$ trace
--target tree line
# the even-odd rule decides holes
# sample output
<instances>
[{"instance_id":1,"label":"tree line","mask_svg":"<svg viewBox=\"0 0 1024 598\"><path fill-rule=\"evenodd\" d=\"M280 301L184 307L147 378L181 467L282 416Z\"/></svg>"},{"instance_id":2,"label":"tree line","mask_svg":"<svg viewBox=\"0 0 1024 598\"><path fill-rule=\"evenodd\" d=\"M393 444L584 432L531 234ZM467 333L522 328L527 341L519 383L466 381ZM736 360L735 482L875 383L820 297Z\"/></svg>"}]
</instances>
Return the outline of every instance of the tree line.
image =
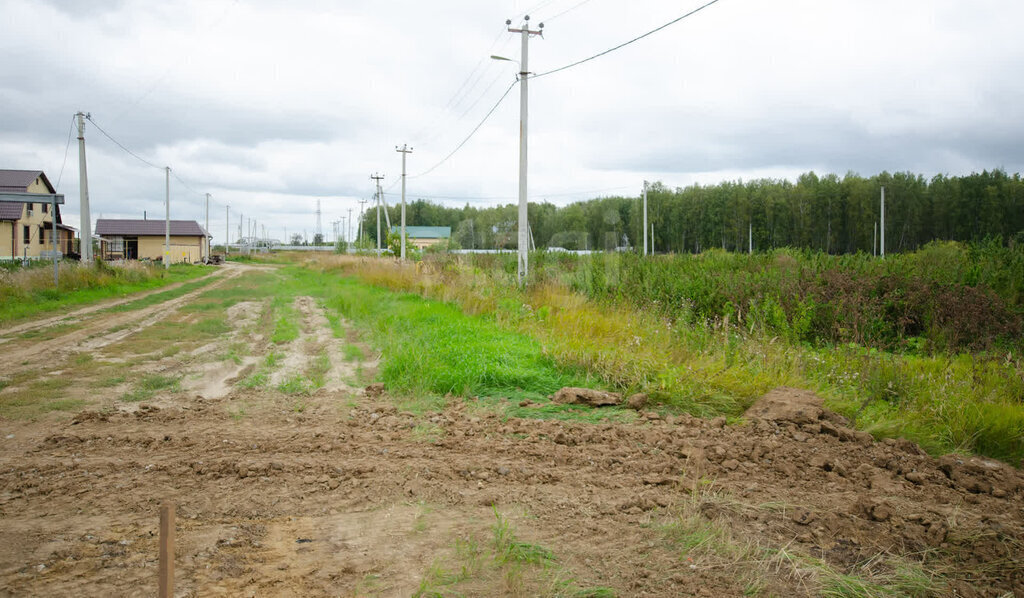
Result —
<instances>
[{"instance_id":1,"label":"tree line","mask_svg":"<svg viewBox=\"0 0 1024 598\"><path fill-rule=\"evenodd\" d=\"M977 241L1000 237L1004 243L1024 244L1024 179L998 169L964 176L937 175L929 180L909 172L883 173L866 178L850 172L844 176L804 173L796 181L765 179L671 188L657 181L648 187L648 223L655 252L695 253L714 248L746 252L751 235L754 251L782 247L808 248L834 254L876 251L879 243L880 190L884 186L886 201L885 230L887 252L912 251L933 240ZM596 198L559 207L547 202L529 203L529 220L534 246L597 250L638 249L642 246L643 205L639 195ZM515 204L479 208L468 205L458 209L420 199L407 203L408 226L449 226L452 230L452 246L467 249L515 249L517 241L517 208ZM376 212L369 209L363 216L368 238L375 244ZM400 207L389 206L392 223L400 221Z\"/></svg>"}]
</instances>

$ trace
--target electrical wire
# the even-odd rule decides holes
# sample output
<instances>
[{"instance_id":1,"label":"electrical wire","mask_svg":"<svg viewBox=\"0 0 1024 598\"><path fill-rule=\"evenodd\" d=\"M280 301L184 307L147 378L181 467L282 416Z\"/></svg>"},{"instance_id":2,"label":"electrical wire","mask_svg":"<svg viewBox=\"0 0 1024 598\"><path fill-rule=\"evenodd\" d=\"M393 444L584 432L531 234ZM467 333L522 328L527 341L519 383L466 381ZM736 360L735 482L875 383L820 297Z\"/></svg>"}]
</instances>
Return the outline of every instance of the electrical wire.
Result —
<instances>
[{"instance_id":1,"label":"electrical wire","mask_svg":"<svg viewBox=\"0 0 1024 598\"><path fill-rule=\"evenodd\" d=\"M136 154L114 138L95 122L95 121L89 114L85 117L105 136L116 145L129 154L141 162L151 167L162 170L164 169L164 167L158 166Z\"/></svg>"},{"instance_id":2,"label":"electrical wire","mask_svg":"<svg viewBox=\"0 0 1024 598\"><path fill-rule=\"evenodd\" d=\"M592 0L583 0L567 9L552 16L541 20L542 22L549 23L554 20L590 2Z\"/></svg>"},{"instance_id":3,"label":"electrical wire","mask_svg":"<svg viewBox=\"0 0 1024 598\"><path fill-rule=\"evenodd\" d=\"M170 170L172 176L187 189L193 193L197 195L205 197L206 194L196 190L187 183L176 173L174 169Z\"/></svg>"},{"instance_id":4,"label":"electrical wire","mask_svg":"<svg viewBox=\"0 0 1024 598\"><path fill-rule=\"evenodd\" d=\"M508 95L518 81L514 81L504 92L495 104L491 108L482 119L472 130L467 137L462 140L451 152L440 161L425 171L407 178L418 178L428 174L440 166L453 156L457 152L471 139L480 128L489 118Z\"/></svg>"},{"instance_id":5,"label":"electrical wire","mask_svg":"<svg viewBox=\"0 0 1024 598\"><path fill-rule=\"evenodd\" d=\"M691 16L718 2L720 0L710 0L710 1L691 11L656 28L628 41L594 55L584 59L541 73L532 76L531 79L534 79L566 70L595 59L615 51L651 35Z\"/></svg>"},{"instance_id":6,"label":"electrical wire","mask_svg":"<svg viewBox=\"0 0 1024 598\"><path fill-rule=\"evenodd\" d=\"M73 115L71 119L71 124L69 128L69 131L63 160L59 175L55 186L55 190L59 189L62 177L63 172L65 168L71 140L74 128L75 122L75 116Z\"/></svg>"}]
</instances>

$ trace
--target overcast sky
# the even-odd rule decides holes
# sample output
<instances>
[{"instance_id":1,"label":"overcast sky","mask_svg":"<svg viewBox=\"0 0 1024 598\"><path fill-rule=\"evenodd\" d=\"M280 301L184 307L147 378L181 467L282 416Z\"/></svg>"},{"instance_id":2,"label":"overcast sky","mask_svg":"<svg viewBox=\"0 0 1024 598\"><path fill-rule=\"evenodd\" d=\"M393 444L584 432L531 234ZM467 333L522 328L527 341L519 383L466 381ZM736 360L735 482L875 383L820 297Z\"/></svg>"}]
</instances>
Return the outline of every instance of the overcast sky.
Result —
<instances>
[{"instance_id":1,"label":"overcast sky","mask_svg":"<svg viewBox=\"0 0 1024 598\"><path fill-rule=\"evenodd\" d=\"M171 218L204 220L204 193L212 193L210 227L217 243L225 237L225 206L230 204L232 239L241 213L267 226L272 237L315 229L316 198L322 201L324 233L374 192L369 174L384 173L389 203L399 202L401 159L394 146L409 143L407 199L423 197L454 206L510 204L517 197L519 92L516 86L462 150L425 175L462 141L514 82L517 64L488 59L492 53L519 60L519 36L505 31L505 19L545 24L544 37L530 40L529 70L537 74L583 59L652 30L703 4L707 0L348 0L340 1L204 0L163 2L118 0L0 0L0 168L42 169L67 197L64 222L79 226L78 153L74 138L64 159L73 114L80 110L139 157L159 167L168 165L186 184L171 178ZM883 170L958 175L991 168L1024 171L1024 4L1018 0L723 0L630 46L573 68L529 82L530 199L563 204L602 195L636 195L645 178L674 186L763 177L792 179L804 171L874 174ZM87 122L86 139L92 217L163 217L164 173L128 155Z\"/></svg>"}]
</instances>

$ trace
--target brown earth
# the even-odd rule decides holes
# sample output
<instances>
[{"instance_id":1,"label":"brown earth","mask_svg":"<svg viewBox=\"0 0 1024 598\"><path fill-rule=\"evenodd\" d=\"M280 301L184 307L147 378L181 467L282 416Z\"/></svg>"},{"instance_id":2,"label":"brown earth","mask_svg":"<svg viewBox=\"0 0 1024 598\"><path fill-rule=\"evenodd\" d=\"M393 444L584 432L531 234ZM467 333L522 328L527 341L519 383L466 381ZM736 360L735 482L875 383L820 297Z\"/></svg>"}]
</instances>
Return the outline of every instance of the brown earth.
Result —
<instances>
[{"instance_id":1,"label":"brown earth","mask_svg":"<svg viewBox=\"0 0 1024 598\"><path fill-rule=\"evenodd\" d=\"M582 423L501 417L486 400L449 398L439 413L375 387L370 392L354 391L337 343L324 330L315 301L299 298L304 333L294 346L326 348L332 369L324 388L298 399L272 388L241 390L236 382L260 360L258 354L214 368L182 351L146 367L182 370L197 386L161 392L142 405L103 397L84 411L25 420L0 419L0 595L76 595L151 596L156 590L158 507L164 500L177 504L176 596L287 596L302 595L405 596L452 590L463 595L602 595L586 588L606 588L621 596L816 595L843 575L880 580L900 579L908 565L934 578L919 595L980 596L1024 595L1024 474L997 461L953 456L933 459L906 441L878 442L850 428L806 391L779 388L764 399L741 424L644 411L631 423ZM555 558L543 566L495 565L496 522L507 521L523 545L547 548ZM222 340L267 349L259 303L235 308L235 331ZM94 338L104 338L102 319L86 323ZM363 344L369 377L377 357ZM122 314L95 316L123 325ZM136 326L156 313L134 313ZM190 349L212 355L213 346Z\"/></svg>"}]
</instances>

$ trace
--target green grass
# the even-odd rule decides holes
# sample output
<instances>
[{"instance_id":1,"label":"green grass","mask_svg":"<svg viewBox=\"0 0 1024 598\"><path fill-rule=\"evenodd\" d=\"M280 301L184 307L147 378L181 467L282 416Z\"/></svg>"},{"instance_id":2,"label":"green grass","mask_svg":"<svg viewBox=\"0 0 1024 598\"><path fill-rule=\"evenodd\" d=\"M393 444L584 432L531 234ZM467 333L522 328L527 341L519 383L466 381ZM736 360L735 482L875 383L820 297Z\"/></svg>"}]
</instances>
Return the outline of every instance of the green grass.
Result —
<instances>
[{"instance_id":1,"label":"green grass","mask_svg":"<svg viewBox=\"0 0 1024 598\"><path fill-rule=\"evenodd\" d=\"M173 376L166 376L155 374L144 375L133 387L120 398L126 402L138 402L150 399L159 391L169 391L174 392L180 389L180 378Z\"/></svg>"},{"instance_id":2,"label":"green grass","mask_svg":"<svg viewBox=\"0 0 1024 598\"><path fill-rule=\"evenodd\" d=\"M343 356L346 361L355 362L363 361L365 357L363 350L358 345L351 343L345 343L343 347Z\"/></svg>"},{"instance_id":3,"label":"green grass","mask_svg":"<svg viewBox=\"0 0 1024 598\"><path fill-rule=\"evenodd\" d=\"M269 383L269 373L265 371L257 371L238 382L237 384L240 388L251 389L263 388Z\"/></svg>"},{"instance_id":4,"label":"green grass","mask_svg":"<svg viewBox=\"0 0 1024 598\"><path fill-rule=\"evenodd\" d=\"M465 315L455 306L407 294L398 294L359 283L350 279L340 279L325 303L328 308L339 310L345 317L367 328L374 342L386 356L378 375L392 391L414 394L443 394L499 396L520 389L547 395L566 385L590 386L594 381L556 365L543 355L542 347L529 336L497 328L485 318Z\"/></svg>"},{"instance_id":5,"label":"green grass","mask_svg":"<svg viewBox=\"0 0 1024 598\"><path fill-rule=\"evenodd\" d=\"M422 597L477 595L506 595L537 596L551 598L614 598L617 594L612 588L601 586L580 586L568 570L560 564L554 552L541 545L520 540L510 521L494 508L495 522L492 526L490 542L483 542L472 536L457 537L446 558L440 557L434 560L425 572L413 596Z\"/></svg>"},{"instance_id":6,"label":"green grass","mask_svg":"<svg viewBox=\"0 0 1024 598\"><path fill-rule=\"evenodd\" d=\"M272 307L274 314L274 328L271 338L271 342L275 344L282 344L294 341L299 337L300 333L298 322L298 314L292 306L288 297L277 296L272 303Z\"/></svg>"},{"instance_id":7,"label":"green grass","mask_svg":"<svg viewBox=\"0 0 1024 598\"><path fill-rule=\"evenodd\" d=\"M174 283L188 281L213 272L207 267L184 265L173 265L169 271L154 266L134 265L128 269L106 265L96 268L88 268L75 264L61 263L61 284L59 292L53 293L51 271L41 271L42 278L25 286L6 284L0 286L0 325L57 311L64 311L106 299L127 296L138 292L155 289Z\"/></svg>"},{"instance_id":8,"label":"green grass","mask_svg":"<svg viewBox=\"0 0 1024 598\"><path fill-rule=\"evenodd\" d=\"M151 294L141 298L105 309L104 312L121 312L130 311L158 304L179 297L203 287L213 282L215 278L211 276L187 282L176 288ZM199 268L199 266L193 266L192 267Z\"/></svg>"}]
</instances>

